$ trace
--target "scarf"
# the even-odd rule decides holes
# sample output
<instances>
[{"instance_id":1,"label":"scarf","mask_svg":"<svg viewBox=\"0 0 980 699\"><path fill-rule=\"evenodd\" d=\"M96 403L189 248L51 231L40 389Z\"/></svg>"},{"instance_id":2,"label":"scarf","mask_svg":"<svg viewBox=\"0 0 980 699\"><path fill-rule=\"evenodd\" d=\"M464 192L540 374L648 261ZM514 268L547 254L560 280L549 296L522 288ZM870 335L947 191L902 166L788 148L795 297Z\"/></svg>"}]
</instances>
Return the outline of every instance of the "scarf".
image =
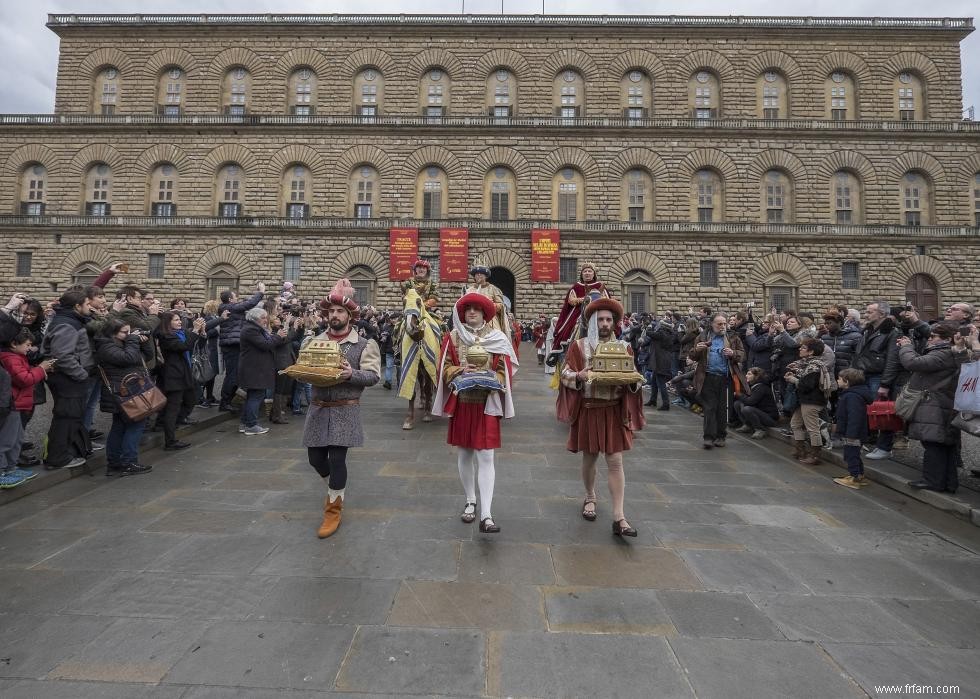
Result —
<instances>
[{"instance_id":1,"label":"scarf","mask_svg":"<svg viewBox=\"0 0 980 699\"><path fill-rule=\"evenodd\" d=\"M186 344L186 335L185 330L181 329L176 331L175 330L175 335L182 343ZM191 352L189 350L185 350L183 354L188 365L188 366L192 366Z\"/></svg>"}]
</instances>

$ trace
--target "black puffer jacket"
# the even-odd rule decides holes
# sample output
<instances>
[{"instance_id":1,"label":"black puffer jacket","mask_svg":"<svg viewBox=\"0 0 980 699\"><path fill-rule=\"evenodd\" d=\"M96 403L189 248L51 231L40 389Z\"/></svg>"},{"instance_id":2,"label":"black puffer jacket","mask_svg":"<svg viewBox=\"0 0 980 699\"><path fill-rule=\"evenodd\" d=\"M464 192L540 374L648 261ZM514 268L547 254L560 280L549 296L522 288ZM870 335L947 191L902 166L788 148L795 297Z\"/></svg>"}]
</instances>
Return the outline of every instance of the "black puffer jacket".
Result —
<instances>
[{"instance_id":1,"label":"black puffer jacket","mask_svg":"<svg viewBox=\"0 0 980 699\"><path fill-rule=\"evenodd\" d=\"M264 297L263 293L258 291L249 298L243 301L237 301L233 303L224 303L219 306L218 313L219 317L225 310L229 311L228 317L221 319L219 326L219 347L226 347L237 346L241 344L240 335L247 311L261 303Z\"/></svg>"},{"instance_id":2,"label":"black puffer jacket","mask_svg":"<svg viewBox=\"0 0 980 699\"><path fill-rule=\"evenodd\" d=\"M868 325L861 335L855 347L851 368L860 369L867 376L881 375L880 386L888 388L893 386L899 371L898 348L895 342L901 333L890 317L886 317L877 328Z\"/></svg>"},{"instance_id":3,"label":"black puffer jacket","mask_svg":"<svg viewBox=\"0 0 980 699\"><path fill-rule=\"evenodd\" d=\"M113 338L99 336L95 338L95 360L109 382L109 387L107 387L100 371L99 378L101 384L100 411L108 413L118 413L119 409L117 401L113 394L119 390L119 385L123 378L132 373L146 374L142 355L141 344L137 335L130 335L124 342L120 342Z\"/></svg>"},{"instance_id":4,"label":"black puffer jacket","mask_svg":"<svg viewBox=\"0 0 980 699\"><path fill-rule=\"evenodd\" d=\"M849 327L845 327L835 334L827 333L821 336L821 341L828 347L834 351L835 357L835 377L843 370L850 367L853 359L855 349L861 337L861 332L855 329Z\"/></svg>"}]
</instances>

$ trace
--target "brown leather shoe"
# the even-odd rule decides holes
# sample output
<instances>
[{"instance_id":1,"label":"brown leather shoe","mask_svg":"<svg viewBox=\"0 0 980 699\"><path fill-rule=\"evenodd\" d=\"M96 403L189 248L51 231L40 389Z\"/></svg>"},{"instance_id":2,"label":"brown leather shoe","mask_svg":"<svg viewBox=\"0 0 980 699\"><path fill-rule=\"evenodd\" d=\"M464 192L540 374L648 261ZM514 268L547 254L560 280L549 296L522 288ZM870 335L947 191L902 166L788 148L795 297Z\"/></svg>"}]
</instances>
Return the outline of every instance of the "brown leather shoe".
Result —
<instances>
[{"instance_id":1,"label":"brown leather shoe","mask_svg":"<svg viewBox=\"0 0 980 699\"><path fill-rule=\"evenodd\" d=\"M817 446L813 446L809 444L805 444L805 454L796 460L800 463L807 465L816 465L820 463L820 453L821 447Z\"/></svg>"},{"instance_id":2,"label":"brown leather shoe","mask_svg":"<svg viewBox=\"0 0 980 699\"><path fill-rule=\"evenodd\" d=\"M806 455L806 451L808 443L802 440L793 440L793 452L791 458L799 460L801 458Z\"/></svg>"},{"instance_id":3,"label":"brown leather shoe","mask_svg":"<svg viewBox=\"0 0 980 699\"><path fill-rule=\"evenodd\" d=\"M327 538L334 534L340 525L343 506L343 497L338 496L331 504L328 497L325 501L324 517L317 534L320 539Z\"/></svg>"}]
</instances>

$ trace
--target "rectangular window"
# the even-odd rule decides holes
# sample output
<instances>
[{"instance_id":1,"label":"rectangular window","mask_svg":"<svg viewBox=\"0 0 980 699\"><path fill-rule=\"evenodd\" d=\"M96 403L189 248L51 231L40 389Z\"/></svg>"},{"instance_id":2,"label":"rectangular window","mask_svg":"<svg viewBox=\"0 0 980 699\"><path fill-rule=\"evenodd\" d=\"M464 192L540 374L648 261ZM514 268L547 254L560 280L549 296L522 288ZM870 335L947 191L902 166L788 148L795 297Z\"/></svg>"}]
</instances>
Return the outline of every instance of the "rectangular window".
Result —
<instances>
[{"instance_id":1,"label":"rectangular window","mask_svg":"<svg viewBox=\"0 0 980 699\"><path fill-rule=\"evenodd\" d=\"M117 91L116 84L107 82L103 84L103 88L101 98L101 105L111 105L116 103Z\"/></svg>"},{"instance_id":2,"label":"rectangular window","mask_svg":"<svg viewBox=\"0 0 980 699\"><path fill-rule=\"evenodd\" d=\"M841 267L842 279L842 287L846 289L860 289L859 262L843 262Z\"/></svg>"},{"instance_id":3,"label":"rectangular window","mask_svg":"<svg viewBox=\"0 0 980 699\"><path fill-rule=\"evenodd\" d=\"M627 119L632 120L638 120L646 117L646 110L641 107L629 107L625 109L624 115Z\"/></svg>"},{"instance_id":4,"label":"rectangular window","mask_svg":"<svg viewBox=\"0 0 980 699\"><path fill-rule=\"evenodd\" d=\"M695 119L709 119L716 118L717 114L715 109L709 108L699 108L695 110Z\"/></svg>"},{"instance_id":5,"label":"rectangular window","mask_svg":"<svg viewBox=\"0 0 980 699\"><path fill-rule=\"evenodd\" d=\"M361 104L377 104L377 85L363 85L361 91Z\"/></svg>"},{"instance_id":6,"label":"rectangular window","mask_svg":"<svg viewBox=\"0 0 980 699\"><path fill-rule=\"evenodd\" d=\"M700 263L700 287L719 287L718 270L718 262L715 260L702 260Z\"/></svg>"},{"instance_id":7,"label":"rectangular window","mask_svg":"<svg viewBox=\"0 0 980 699\"><path fill-rule=\"evenodd\" d=\"M841 224L851 224L853 219L852 218L852 210L840 210L840 209L836 211L836 223Z\"/></svg>"},{"instance_id":8,"label":"rectangular window","mask_svg":"<svg viewBox=\"0 0 980 699\"><path fill-rule=\"evenodd\" d=\"M29 186L28 201L42 201L44 198L44 179L31 179L29 182Z\"/></svg>"},{"instance_id":9,"label":"rectangular window","mask_svg":"<svg viewBox=\"0 0 980 699\"><path fill-rule=\"evenodd\" d=\"M44 214L45 207L45 203L33 201L35 202L27 201L29 202L21 202L21 215L32 216L40 216Z\"/></svg>"},{"instance_id":10,"label":"rectangular window","mask_svg":"<svg viewBox=\"0 0 980 699\"><path fill-rule=\"evenodd\" d=\"M495 120L499 120L498 123L502 123L511 116L512 108L508 106L494 106L492 112Z\"/></svg>"},{"instance_id":11,"label":"rectangular window","mask_svg":"<svg viewBox=\"0 0 980 699\"><path fill-rule=\"evenodd\" d=\"M577 220L577 186L573 183L562 183L559 185L558 202L558 219L572 221Z\"/></svg>"},{"instance_id":12,"label":"rectangular window","mask_svg":"<svg viewBox=\"0 0 980 699\"><path fill-rule=\"evenodd\" d=\"M577 102L576 86L564 86L561 89L560 100L561 106L574 106Z\"/></svg>"},{"instance_id":13,"label":"rectangular window","mask_svg":"<svg viewBox=\"0 0 980 699\"><path fill-rule=\"evenodd\" d=\"M151 215L160 218L173 217L176 213L176 206L171 202L154 202L151 207Z\"/></svg>"},{"instance_id":14,"label":"rectangular window","mask_svg":"<svg viewBox=\"0 0 980 699\"><path fill-rule=\"evenodd\" d=\"M575 284L578 280L578 263L577 258L569 257L560 257L559 260L560 283L567 284Z\"/></svg>"},{"instance_id":15,"label":"rectangular window","mask_svg":"<svg viewBox=\"0 0 980 699\"><path fill-rule=\"evenodd\" d=\"M915 254L919 256L926 255L927 251L926 250L926 246L921 245L917 245L916 247L915 245Z\"/></svg>"},{"instance_id":16,"label":"rectangular window","mask_svg":"<svg viewBox=\"0 0 980 699\"><path fill-rule=\"evenodd\" d=\"M779 119L779 108L767 108L769 107L763 109L763 119Z\"/></svg>"},{"instance_id":17,"label":"rectangular window","mask_svg":"<svg viewBox=\"0 0 980 699\"><path fill-rule=\"evenodd\" d=\"M373 181L369 180L360 180L357 184L357 203L371 203L373 200Z\"/></svg>"},{"instance_id":18,"label":"rectangular window","mask_svg":"<svg viewBox=\"0 0 980 699\"><path fill-rule=\"evenodd\" d=\"M843 121L847 119L846 109L831 109L831 121Z\"/></svg>"},{"instance_id":19,"label":"rectangular window","mask_svg":"<svg viewBox=\"0 0 980 699\"><path fill-rule=\"evenodd\" d=\"M776 224L783 223L783 209L767 209L767 223L772 224Z\"/></svg>"},{"instance_id":20,"label":"rectangular window","mask_svg":"<svg viewBox=\"0 0 980 699\"><path fill-rule=\"evenodd\" d=\"M299 281L301 273L301 254L283 254L283 279L290 281Z\"/></svg>"},{"instance_id":21,"label":"rectangular window","mask_svg":"<svg viewBox=\"0 0 980 699\"><path fill-rule=\"evenodd\" d=\"M227 218L231 219L240 217L241 209L241 205L238 203L222 202L219 207L219 216L223 218Z\"/></svg>"},{"instance_id":22,"label":"rectangular window","mask_svg":"<svg viewBox=\"0 0 980 699\"><path fill-rule=\"evenodd\" d=\"M706 207L698 207L698 222L703 223L713 223L713 209Z\"/></svg>"},{"instance_id":23,"label":"rectangular window","mask_svg":"<svg viewBox=\"0 0 980 699\"><path fill-rule=\"evenodd\" d=\"M246 87L244 83L238 83L232 85L230 92L230 105L237 105L243 107L246 103Z\"/></svg>"},{"instance_id":24,"label":"rectangular window","mask_svg":"<svg viewBox=\"0 0 980 699\"><path fill-rule=\"evenodd\" d=\"M792 289L785 287L773 287L769 289L771 301L769 305L776 308L778 312L793 306L792 302L793 294Z\"/></svg>"},{"instance_id":25,"label":"rectangular window","mask_svg":"<svg viewBox=\"0 0 980 699\"><path fill-rule=\"evenodd\" d=\"M32 252L16 252L16 267L15 276L20 277L30 277L32 270Z\"/></svg>"},{"instance_id":26,"label":"rectangular window","mask_svg":"<svg viewBox=\"0 0 980 699\"><path fill-rule=\"evenodd\" d=\"M495 87L494 94L494 105L510 105L510 95L509 86L505 84L500 86L499 84Z\"/></svg>"},{"instance_id":27,"label":"rectangular window","mask_svg":"<svg viewBox=\"0 0 980 699\"><path fill-rule=\"evenodd\" d=\"M306 179L298 179L296 180L292 180L290 184L290 201L295 202L305 202L306 184Z\"/></svg>"},{"instance_id":28,"label":"rectangular window","mask_svg":"<svg viewBox=\"0 0 980 699\"><path fill-rule=\"evenodd\" d=\"M373 123L377 113L377 107L372 105L363 105L359 107L359 114L364 122L369 123Z\"/></svg>"},{"instance_id":29,"label":"rectangular window","mask_svg":"<svg viewBox=\"0 0 980 699\"><path fill-rule=\"evenodd\" d=\"M628 220L631 222L642 222L644 219L644 206L629 206L628 209Z\"/></svg>"},{"instance_id":30,"label":"rectangular window","mask_svg":"<svg viewBox=\"0 0 980 699\"><path fill-rule=\"evenodd\" d=\"M97 216L102 217L110 215L111 206L106 202L100 201L86 203L86 215L91 216Z\"/></svg>"},{"instance_id":31,"label":"rectangular window","mask_svg":"<svg viewBox=\"0 0 980 699\"><path fill-rule=\"evenodd\" d=\"M642 107L644 103L643 96L643 89L638 86L632 86L628 88L627 99L627 105L633 107Z\"/></svg>"},{"instance_id":32,"label":"rectangular window","mask_svg":"<svg viewBox=\"0 0 980 699\"><path fill-rule=\"evenodd\" d=\"M427 104L433 106L441 106L443 103L443 95L444 93L442 85L429 85L427 91Z\"/></svg>"},{"instance_id":33,"label":"rectangular window","mask_svg":"<svg viewBox=\"0 0 980 699\"><path fill-rule=\"evenodd\" d=\"M980 211L975 212L975 226L979 228L980 228Z\"/></svg>"},{"instance_id":34,"label":"rectangular window","mask_svg":"<svg viewBox=\"0 0 980 699\"><path fill-rule=\"evenodd\" d=\"M503 191L491 191L491 204L490 219L496 221L504 221L509 220L509 192L505 190ZM507 185L503 185L505 189Z\"/></svg>"},{"instance_id":35,"label":"rectangular window","mask_svg":"<svg viewBox=\"0 0 980 699\"><path fill-rule=\"evenodd\" d=\"M181 84L178 82L168 82L166 88L166 103L169 105L179 105L181 101Z\"/></svg>"},{"instance_id":36,"label":"rectangular window","mask_svg":"<svg viewBox=\"0 0 980 699\"><path fill-rule=\"evenodd\" d=\"M169 202L173 200L174 180L162 180L158 182L157 201L164 201Z\"/></svg>"},{"instance_id":37,"label":"rectangular window","mask_svg":"<svg viewBox=\"0 0 980 699\"><path fill-rule=\"evenodd\" d=\"M161 253L148 253L148 277L152 279L162 279L165 275L165 254Z\"/></svg>"},{"instance_id":38,"label":"rectangular window","mask_svg":"<svg viewBox=\"0 0 980 699\"><path fill-rule=\"evenodd\" d=\"M439 119L443 116L444 108L440 106L430 106L425 109L425 116L429 119Z\"/></svg>"},{"instance_id":39,"label":"rectangular window","mask_svg":"<svg viewBox=\"0 0 980 699\"><path fill-rule=\"evenodd\" d=\"M290 109L294 115L301 116L310 116L313 112L313 107L310 105L295 105Z\"/></svg>"},{"instance_id":40,"label":"rectangular window","mask_svg":"<svg viewBox=\"0 0 980 699\"><path fill-rule=\"evenodd\" d=\"M170 105L166 105L163 107L162 114L165 116L171 117L175 117L180 116L181 112L181 108L178 106Z\"/></svg>"},{"instance_id":41,"label":"rectangular window","mask_svg":"<svg viewBox=\"0 0 980 699\"><path fill-rule=\"evenodd\" d=\"M912 227L919 227L921 224L921 212L917 211L906 211L905 214L905 225Z\"/></svg>"},{"instance_id":42,"label":"rectangular window","mask_svg":"<svg viewBox=\"0 0 980 699\"><path fill-rule=\"evenodd\" d=\"M899 114L900 116L900 121L915 121L915 114L914 110L900 110Z\"/></svg>"},{"instance_id":43,"label":"rectangular window","mask_svg":"<svg viewBox=\"0 0 980 699\"><path fill-rule=\"evenodd\" d=\"M304 203L289 203L286 208L287 210L287 217L291 219L305 219L309 217L309 206Z\"/></svg>"},{"instance_id":44,"label":"rectangular window","mask_svg":"<svg viewBox=\"0 0 980 699\"><path fill-rule=\"evenodd\" d=\"M628 296L629 300L629 313L643 313L647 312L647 293L640 291L630 291Z\"/></svg>"},{"instance_id":45,"label":"rectangular window","mask_svg":"<svg viewBox=\"0 0 980 699\"><path fill-rule=\"evenodd\" d=\"M920 210L920 192L918 187L910 186L904 188L904 201L906 210L913 210L917 211Z\"/></svg>"},{"instance_id":46,"label":"rectangular window","mask_svg":"<svg viewBox=\"0 0 980 699\"><path fill-rule=\"evenodd\" d=\"M224 202L233 202L239 200L240 186L240 180L225 180L224 182L223 195Z\"/></svg>"},{"instance_id":47,"label":"rectangular window","mask_svg":"<svg viewBox=\"0 0 980 699\"><path fill-rule=\"evenodd\" d=\"M298 104L307 105L311 102L312 84L300 82L296 84L295 95L295 102Z\"/></svg>"},{"instance_id":48,"label":"rectangular window","mask_svg":"<svg viewBox=\"0 0 980 699\"><path fill-rule=\"evenodd\" d=\"M233 116L241 116L245 115L245 107L241 105L228 105L226 108L226 114Z\"/></svg>"},{"instance_id":49,"label":"rectangular window","mask_svg":"<svg viewBox=\"0 0 980 699\"><path fill-rule=\"evenodd\" d=\"M579 115L579 107L572 107L564 106L559 109L559 114L563 121L562 123L566 124L571 123L572 120Z\"/></svg>"},{"instance_id":50,"label":"rectangular window","mask_svg":"<svg viewBox=\"0 0 980 699\"><path fill-rule=\"evenodd\" d=\"M427 219L434 219L441 218L442 211L441 202L441 192L437 191L427 191L423 193L423 205L422 218Z\"/></svg>"},{"instance_id":51,"label":"rectangular window","mask_svg":"<svg viewBox=\"0 0 980 699\"><path fill-rule=\"evenodd\" d=\"M355 218L362 219L370 219L372 216L372 204L355 204Z\"/></svg>"}]
</instances>

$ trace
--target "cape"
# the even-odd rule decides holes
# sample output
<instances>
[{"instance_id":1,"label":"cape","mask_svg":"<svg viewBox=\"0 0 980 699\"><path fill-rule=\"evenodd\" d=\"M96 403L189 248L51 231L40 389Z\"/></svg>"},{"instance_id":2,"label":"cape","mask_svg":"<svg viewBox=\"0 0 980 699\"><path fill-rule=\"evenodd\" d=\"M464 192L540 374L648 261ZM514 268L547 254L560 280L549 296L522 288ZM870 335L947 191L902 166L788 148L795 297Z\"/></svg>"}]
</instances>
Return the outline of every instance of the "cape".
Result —
<instances>
[{"instance_id":1,"label":"cape","mask_svg":"<svg viewBox=\"0 0 980 699\"><path fill-rule=\"evenodd\" d=\"M573 292L576 298L582 298L592 291L599 291L604 298L608 298L609 294L604 284L600 280L589 283L577 282L569 289L564 298L564 303L555 327L553 343L550 348L553 351L561 351L562 344L571 338L581 316L584 304L571 304L568 299Z\"/></svg>"}]
</instances>

